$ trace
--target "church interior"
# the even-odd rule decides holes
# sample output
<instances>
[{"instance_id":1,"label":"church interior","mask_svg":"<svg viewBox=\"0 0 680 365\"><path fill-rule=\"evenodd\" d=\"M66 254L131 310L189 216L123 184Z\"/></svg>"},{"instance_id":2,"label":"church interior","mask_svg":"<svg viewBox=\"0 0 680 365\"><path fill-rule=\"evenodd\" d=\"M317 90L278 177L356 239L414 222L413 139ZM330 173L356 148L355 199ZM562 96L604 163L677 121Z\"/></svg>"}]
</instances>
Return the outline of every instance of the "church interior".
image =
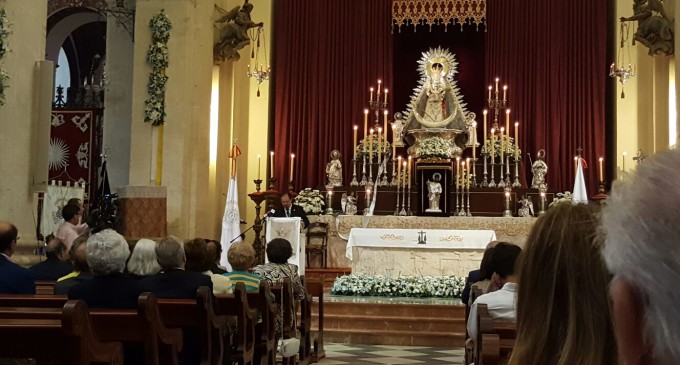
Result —
<instances>
[{"instance_id":1,"label":"church interior","mask_svg":"<svg viewBox=\"0 0 680 365\"><path fill-rule=\"evenodd\" d=\"M0 0L0 342L0 364L52 359L64 364L314 364L679 364L680 318L655 318L680 297L656 285L680 280L680 248L671 241L680 231L678 214L680 165L675 38L675 0L333 0ZM39 348L22 345L22 335L56 344Z\"/></svg>"}]
</instances>

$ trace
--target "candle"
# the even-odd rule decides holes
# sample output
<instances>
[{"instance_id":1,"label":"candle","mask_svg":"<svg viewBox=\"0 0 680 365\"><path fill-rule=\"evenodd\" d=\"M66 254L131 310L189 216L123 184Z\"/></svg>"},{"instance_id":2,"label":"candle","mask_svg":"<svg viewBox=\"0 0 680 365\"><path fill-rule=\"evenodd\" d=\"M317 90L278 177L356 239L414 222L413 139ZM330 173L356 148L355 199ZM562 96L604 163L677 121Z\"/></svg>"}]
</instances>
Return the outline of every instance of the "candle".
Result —
<instances>
[{"instance_id":1,"label":"candle","mask_svg":"<svg viewBox=\"0 0 680 365\"><path fill-rule=\"evenodd\" d=\"M383 128L384 132L385 142L387 142L387 133L388 115L388 111L386 110L385 109L383 113L384 115L384 123Z\"/></svg>"},{"instance_id":2,"label":"candle","mask_svg":"<svg viewBox=\"0 0 680 365\"><path fill-rule=\"evenodd\" d=\"M491 84L488 88L488 99L491 100L492 94L492 88Z\"/></svg>"},{"instance_id":3,"label":"candle","mask_svg":"<svg viewBox=\"0 0 680 365\"><path fill-rule=\"evenodd\" d=\"M518 157L519 157L519 137L518 130L519 122L515 122L515 156Z\"/></svg>"},{"instance_id":4,"label":"candle","mask_svg":"<svg viewBox=\"0 0 680 365\"><path fill-rule=\"evenodd\" d=\"M505 129L507 132L507 136L509 140L510 134L510 109L506 109L506 124Z\"/></svg>"},{"instance_id":5,"label":"candle","mask_svg":"<svg viewBox=\"0 0 680 365\"><path fill-rule=\"evenodd\" d=\"M295 154L291 153L290 158L290 181L294 181L293 177L294 171L294 162Z\"/></svg>"},{"instance_id":6,"label":"candle","mask_svg":"<svg viewBox=\"0 0 680 365\"><path fill-rule=\"evenodd\" d=\"M258 163L258 168L257 179L260 180L261 180L261 155L259 154L257 155Z\"/></svg>"},{"instance_id":7,"label":"candle","mask_svg":"<svg viewBox=\"0 0 680 365\"><path fill-rule=\"evenodd\" d=\"M503 101L506 101L506 96L508 87L506 86L508 85L504 85L503 88Z\"/></svg>"},{"instance_id":8,"label":"candle","mask_svg":"<svg viewBox=\"0 0 680 365\"><path fill-rule=\"evenodd\" d=\"M490 152L492 161L493 161L495 153L495 128L493 128L491 129L490 148Z\"/></svg>"},{"instance_id":9,"label":"candle","mask_svg":"<svg viewBox=\"0 0 680 365\"><path fill-rule=\"evenodd\" d=\"M359 126L355 125L353 127L353 159L356 159L356 155L357 137L358 127Z\"/></svg>"},{"instance_id":10,"label":"candle","mask_svg":"<svg viewBox=\"0 0 680 365\"><path fill-rule=\"evenodd\" d=\"M397 187L401 187L401 162L402 158L403 157L399 156L397 158Z\"/></svg>"},{"instance_id":11,"label":"candle","mask_svg":"<svg viewBox=\"0 0 680 365\"><path fill-rule=\"evenodd\" d=\"M370 132L369 137L368 144L369 142L369 158L371 158L372 160L373 148L374 143L373 138L374 130L372 127L369 132Z\"/></svg>"},{"instance_id":12,"label":"candle","mask_svg":"<svg viewBox=\"0 0 680 365\"><path fill-rule=\"evenodd\" d=\"M460 175L460 186L464 191L466 186L465 179L466 164L464 160L461 164L462 169Z\"/></svg>"},{"instance_id":13,"label":"candle","mask_svg":"<svg viewBox=\"0 0 680 365\"><path fill-rule=\"evenodd\" d=\"M498 92L499 78L496 78L495 81L495 93L497 94Z\"/></svg>"},{"instance_id":14,"label":"candle","mask_svg":"<svg viewBox=\"0 0 680 365\"><path fill-rule=\"evenodd\" d=\"M470 173L471 165L470 158L467 158L466 160L467 164L466 177L466 182L467 188L469 191L470 183Z\"/></svg>"},{"instance_id":15,"label":"candle","mask_svg":"<svg viewBox=\"0 0 680 365\"><path fill-rule=\"evenodd\" d=\"M599 160L599 172L600 182L604 182L603 171L603 157L600 157Z\"/></svg>"},{"instance_id":16,"label":"candle","mask_svg":"<svg viewBox=\"0 0 680 365\"><path fill-rule=\"evenodd\" d=\"M504 146L505 148L504 139L504 133L505 129L506 128L502 127L500 129L500 158L502 162L504 158Z\"/></svg>"},{"instance_id":17,"label":"candle","mask_svg":"<svg viewBox=\"0 0 680 365\"><path fill-rule=\"evenodd\" d=\"M472 159L475 160L476 150L476 132L477 124L478 123L474 122L472 124L473 127L472 132Z\"/></svg>"},{"instance_id":18,"label":"candle","mask_svg":"<svg viewBox=\"0 0 680 365\"><path fill-rule=\"evenodd\" d=\"M377 139L378 158L378 162L380 162L382 155L383 146L382 137L382 127L380 127L378 128Z\"/></svg>"},{"instance_id":19,"label":"candle","mask_svg":"<svg viewBox=\"0 0 680 365\"><path fill-rule=\"evenodd\" d=\"M274 178L274 153L272 150L270 153L270 178Z\"/></svg>"},{"instance_id":20,"label":"candle","mask_svg":"<svg viewBox=\"0 0 680 365\"><path fill-rule=\"evenodd\" d=\"M406 170L407 162L405 161L403 161L402 170L403 168L404 185L403 183L404 190L407 186L407 180L410 188L410 175L409 177Z\"/></svg>"},{"instance_id":21,"label":"candle","mask_svg":"<svg viewBox=\"0 0 680 365\"><path fill-rule=\"evenodd\" d=\"M408 156L408 187L410 190L411 186L411 171L412 157L410 156Z\"/></svg>"},{"instance_id":22,"label":"candle","mask_svg":"<svg viewBox=\"0 0 680 365\"><path fill-rule=\"evenodd\" d=\"M625 162L627 154L627 152L623 152L622 167L622 172L625 172Z\"/></svg>"},{"instance_id":23,"label":"candle","mask_svg":"<svg viewBox=\"0 0 680 365\"><path fill-rule=\"evenodd\" d=\"M372 87L369 88L370 92L370 97L369 102L372 102L373 100L373 96L374 88Z\"/></svg>"},{"instance_id":24,"label":"candle","mask_svg":"<svg viewBox=\"0 0 680 365\"><path fill-rule=\"evenodd\" d=\"M364 144L366 143L367 133L368 129L367 124L368 115L369 111L368 109L364 109ZM364 145L364 150L366 149Z\"/></svg>"},{"instance_id":25,"label":"candle","mask_svg":"<svg viewBox=\"0 0 680 365\"><path fill-rule=\"evenodd\" d=\"M392 157L393 161L396 155L396 151L395 134L395 126L396 125L392 124L392 145Z\"/></svg>"},{"instance_id":26,"label":"candle","mask_svg":"<svg viewBox=\"0 0 680 365\"><path fill-rule=\"evenodd\" d=\"M456 168L457 173L456 182L456 188L458 189L460 185L460 179L461 173L460 166L461 160L460 162L460 157L457 157L456 160L457 163Z\"/></svg>"},{"instance_id":27,"label":"candle","mask_svg":"<svg viewBox=\"0 0 680 365\"><path fill-rule=\"evenodd\" d=\"M388 93L388 89L386 87L384 90L384 103L387 104Z\"/></svg>"},{"instance_id":28,"label":"candle","mask_svg":"<svg viewBox=\"0 0 680 365\"><path fill-rule=\"evenodd\" d=\"M483 111L483 118L484 122L483 127L483 137L484 135L483 143L486 144L487 136L487 117L488 111L489 110L485 109Z\"/></svg>"}]
</instances>

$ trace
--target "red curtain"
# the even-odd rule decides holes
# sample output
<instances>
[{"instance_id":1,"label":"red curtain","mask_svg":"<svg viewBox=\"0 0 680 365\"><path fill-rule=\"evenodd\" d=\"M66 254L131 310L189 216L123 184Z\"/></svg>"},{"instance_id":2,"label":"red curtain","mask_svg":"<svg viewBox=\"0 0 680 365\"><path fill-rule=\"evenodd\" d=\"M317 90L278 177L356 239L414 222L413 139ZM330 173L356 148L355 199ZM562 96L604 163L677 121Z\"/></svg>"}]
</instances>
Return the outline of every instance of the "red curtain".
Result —
<instances>
[{"instance_id":1,"label":"red curtain","mask_svg":"<svg viewBox=\"0 0 680 365\"><path fill-rule=\"evenodd\" d=\"M547 182L551 190L572 190L575 176L574 160L578 147L583 148L582 156L588 164L585 174L588 192L592 197L596 192L598 176L597 161L605 152L605 87L607 80L607 0L534 1L530 0L488 0L487 9L488 36L486 44L486 83L490 85L493 77L498 77L509 86L509 105L513 121L520 120L520 143L525 161L525 173L530 183L531 175L526 153L530 153L535 161L537 150L544 149L549 167Z\"/></svg>"},{"instance_id":2,"label":"red curtain","mask_svg":"<svg viewBox=\"0 0 680 365\"><path fill-rule=\"evenodd\" d=\"M290 154L295 153L295 169L293 178L297 190L326 184L325 165L330 159L329 155L332 149L340 150L346 184L351 179L352 137L352 125L359 125L359 140L363 137L363 109L368 106L369 86L376 85L378 79L382 79L384 87L392 89L392 67L391 0L354 0L332 1L306 0L277 0L274 5L275 64L273 69L274 87L274 110L273 143L275 155L275 175L279 192L287 188L287 183L290 179Z\"/></svg>"}]
</instances>

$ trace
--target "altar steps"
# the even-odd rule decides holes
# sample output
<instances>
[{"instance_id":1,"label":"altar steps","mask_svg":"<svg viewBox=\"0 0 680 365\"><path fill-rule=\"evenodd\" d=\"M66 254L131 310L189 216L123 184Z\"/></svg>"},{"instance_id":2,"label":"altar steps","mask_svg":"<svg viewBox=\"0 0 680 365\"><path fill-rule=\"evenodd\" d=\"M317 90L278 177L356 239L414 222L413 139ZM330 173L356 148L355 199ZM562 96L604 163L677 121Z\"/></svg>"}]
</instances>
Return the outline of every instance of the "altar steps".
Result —
<instances>
[{"instance_id":1,"label":"altar steps","mask_svg":"<svg viewBox=\"0 0 680 365\"><path fill-rule=\"evenodd\" d=\"M389 303L367 302L357 303L346 301L330 301L324 303L324 342L359 344L407 346L452 347L464 347L465 333L464 305L427 304L423 303ZM317 315L313 314L312 330L316 331L318 327Z\"/></svg>"}]
</instances>

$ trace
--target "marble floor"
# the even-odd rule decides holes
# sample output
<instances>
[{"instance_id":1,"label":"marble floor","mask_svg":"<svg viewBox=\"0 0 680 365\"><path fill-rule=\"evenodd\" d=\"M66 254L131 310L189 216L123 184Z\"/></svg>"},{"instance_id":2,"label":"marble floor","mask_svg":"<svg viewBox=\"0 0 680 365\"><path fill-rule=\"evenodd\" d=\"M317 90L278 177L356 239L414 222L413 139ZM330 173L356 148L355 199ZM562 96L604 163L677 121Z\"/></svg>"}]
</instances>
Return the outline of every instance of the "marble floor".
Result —
<instances>
[{"instance_id":1,"label":"marble floor","mask_svg":"<svg viewBox=\"0 0 680 365\"><path fill-rule=\"evenodd\" d=\"M427 347L405 346L371 345L337 344L332 344L328 343L324 345L326 353L326 357L319 362L320 365L341 365L345 364L358 365L374 365L378 364L391 365L421 364L432 365L458 365L464 363L464 350L461 348L437 348Z\"/></svg>"}]
</instances>

